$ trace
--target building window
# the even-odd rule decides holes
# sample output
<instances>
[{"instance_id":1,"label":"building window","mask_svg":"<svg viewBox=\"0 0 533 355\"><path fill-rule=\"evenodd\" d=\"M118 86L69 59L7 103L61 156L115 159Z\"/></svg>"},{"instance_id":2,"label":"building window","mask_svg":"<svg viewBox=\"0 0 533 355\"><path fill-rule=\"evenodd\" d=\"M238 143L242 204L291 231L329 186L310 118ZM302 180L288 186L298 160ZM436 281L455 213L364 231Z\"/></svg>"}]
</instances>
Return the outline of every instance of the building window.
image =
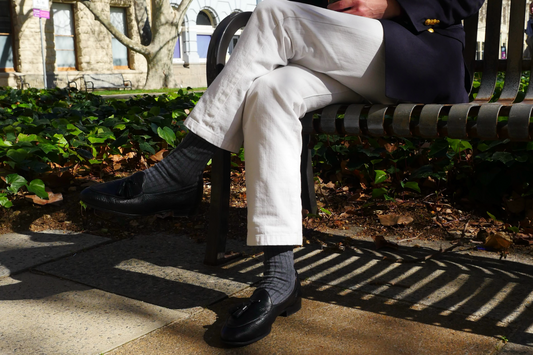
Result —
<instances>
[{"instance_id":1,"label":"building window","mask_svg":"<svg viewBox=\"0 0 533 355\"><path fill-rule=\"evenodd\" d=\"M212 20L208 13L203 11L198 14L196 21L197 37L197 49L199 58L207 58L207 53L212 34L214 30L214 25Z\"/></svg>"},{"instance_id":2,"label":"building window","mask_svg":"<svg viewBox=\"0 0 533 355\"><path fill-rule=\"evenodd\" d=\"M128 54L128 50L126 46L119 42L116 38L112 37L112 49L113 61L114 69L129 69ZM110 7L110 18L111 22L119 31L127 36L126 15L126 9L118 7Z\"/></svg>"},{"instance_id":3,"label":"building window","mask_svg":"<svg viewBox=\"0 0 533 355\"><path fill-rule=\"evenodd\" d=\"M72 4L53 3L52 8L52 12L54 28L54 40L56 55L56 66L58 70L76 70L75 38L74 31Z\"/></svg>"},{"instance_id":4,"label":"building window","mask_svg":"<svg viewBox=\"0 0 533 355\"><path fill-rule=\"evenodd\" d=\"M14 71L13 53L12 36L12 30L11 15L10 2L7 0L0 0L0 71Z\"/></svg>"}]
</instances>

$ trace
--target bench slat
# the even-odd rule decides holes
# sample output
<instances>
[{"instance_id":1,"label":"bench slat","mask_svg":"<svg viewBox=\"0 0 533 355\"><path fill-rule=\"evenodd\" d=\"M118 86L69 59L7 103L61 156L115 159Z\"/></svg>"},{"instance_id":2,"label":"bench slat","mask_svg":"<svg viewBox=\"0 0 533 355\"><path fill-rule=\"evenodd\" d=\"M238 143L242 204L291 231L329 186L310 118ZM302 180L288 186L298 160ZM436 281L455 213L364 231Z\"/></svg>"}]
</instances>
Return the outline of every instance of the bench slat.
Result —
<instances>
[{"instance_id":1,"label":"bench slat","mask_svg":"<svg viewBox=\"0 0 533 355\"><path fill-rule=\"evenodd\" d=\"M499 42L501 29L499 25L495 25L501 23L502 9L502 0L488 0L486 23L492 26L487 26L486 31L483 68L483 72L479 91L475 100L477 102L488 102L493 94L497 79L498 71L498 66L500 47Z\"/></svg>"},{"instance_id":2,"label":"bench slat","mask_svg":"<svg viewBox=\"0 0 533 355\"><path fill-rule=\"evenodd\" d=\"M347 107L343 121L344 125L344 130L346 134L357 136L361 135L361 129L359 121L362 111L366 105L363 104L352 104Z\"/></svg>"},{"instance_id":3,"label":"bench slat","mask_svg":"<svg viewBox=\"0 0 533 355\"><path fill-rule=\"evenodd\" d=\"M525 14L526 0L511 0L511 10L509 24L509 42L507 45L507 64L504 87L498 101L504 103L513 103L518 93L521 79L521 75L523 52L523 44L524 32Z\"/></svg>"},{"instance_id":4,"label":"bench slat","mask_svg":"<svg viewBox=\"0 0 533 355\"><path fill-rule=\"evenodd\" d=\"M478 138L490 140L498 139L498 119L503 104L497 103L491 103L489 104L485 104L480 107L475 127L476 135L477 133Z\"/></svg>"},{"instance_id":5,"label":"bench slat","mask_svg":"<svg viewBox=\"0 0 533 355\"><path fill-rule=\"evenodd\" d=\"M420 105L414 104L399 104L396 108L393 115L392 131L395 136L402 137L412 137L411 128L411 119L417 107L420 107Z\"/></svg>"},{"instance_id":6,"label":"bench slat","mask_svg":"<svg viewBox=\"0 0 533 355\"><path fill-rule=\"evenodd\" d=\"M465 38L465 48L463 53L463 57L467 68L470 75L470 79L471 85L473 82L473 78L475 70L476 60L477 41L478 27L479 13L476 14L464 20ZM469 94L472 90L472 86L468 88Z\"/></svg>"},{"instance_id":7,"label":"bench slat","mask_svg":"<svg viewBox=\"0 0 533 355\"><path fill-rule=\"evenodd\" d=\"M323 109L319 125L319 129L321 133L332 134L336 134L336 119L338 112L342 105L332 105Z\"/></svg>"},{"instance_id":8,"label":"bench slat","mask_svg":"<svg viewBox=\"0 0 533 355\"><path fill-rule=\"evenodd\" d=\"M532 112L533 106L526 104L515 104L511 106L509 114L509 118L507 126L507 130L509 138L514 141L526 141L530 140L529 123Z\"/></svg>"},{"instance_id":9,"label":"bench slat","mask_svg":"<svg viewBox=\"0 0 533 355\"><path fill-rule=\"evenodd\" d=\"M464 103L466 104L458 104L451 106L451 108L448 116L447 127L447 133L450 138L457 139L469 139L468 130L468 118L473 108L480 106L477 104Z\"/></svg>"},{"instance_id":10,"label":"bench slat","mask_svg":"<svg viewBox=\"0 0 533 355\"><path fill-rule=\"evenodd\" d=\"M385 117L387 110L388 106L379 104L373 105L370 108L367 120L367 126L369 135L376 136L382 136L386 135L385 122Z\"/></svg>"},{"instance_id":11,"label":"bench slat","mask_svg":"<svg viewBox=\"0 0 533 355\"><path fill-rule=\"evenodd\" d=\"M441 111L444 105L438 104L426 104L422 109L420 116L419 122L417 127L418 129L418 135L424 138L436 138L439 136L438 131L438 122Z\"/></svg>"}]
</instances>

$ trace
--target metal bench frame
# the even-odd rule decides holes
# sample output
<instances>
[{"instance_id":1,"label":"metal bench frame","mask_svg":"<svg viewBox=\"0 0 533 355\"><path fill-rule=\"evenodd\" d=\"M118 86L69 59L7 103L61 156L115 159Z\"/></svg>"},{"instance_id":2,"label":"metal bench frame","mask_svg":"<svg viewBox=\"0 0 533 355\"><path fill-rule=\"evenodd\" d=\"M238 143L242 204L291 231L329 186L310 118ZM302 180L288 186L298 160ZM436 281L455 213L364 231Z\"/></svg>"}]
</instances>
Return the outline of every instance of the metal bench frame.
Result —
<instances>
[{"instance_id":1,"label":"metal bench frame","mask_svg":"<svg viewBox=\"0 0 533 355\"><path fill-rule=\"evenodd\" d=\"M77 89L77 84L74 80L81 79L86 92L90 89L93 91L96 89L116 89L133 90L132 81L124 79L122 73L96 73L94 74L83 74L77 78L72 81L68 81L67 87L71 87L72 83ZM110 86L103 86L99 85L94 81L97 76L102 78L109 77L114 77L118 78L122 81L122 85L115 85L114 83L110 83ZM99 77L98 80L102 80Z\"/></svg>"},{"instance_id":2,"label":"metal bench frame","mask_svg":"<svg viewBox=\"0 0 533 355\"><path fill-rule=\"evenodd\" d=\"M320 133L347 135L359 135L434 138L447 137L466 140L472 138L496 140L530 141L533 134L533 126L530 122L533 109L533 85L529 85L523 101L515 103L519 88L522 71L531 70L532 61L523 59L524 28L526 12L526 0L515 0L511 2L507 59L499 59L499 42L502 13L502 0L487 0L486 33L484 59L475 60L479 13L465 20L466 42L464 58L472 78L474 72L482 73L481 83L477 96L472 102L460 104L422 104L406 103L394 106L376 105L333 105L314 112L308 112L302 119L303 141L301 171L302 175L302 207L316 214L316 205L310 149L308 145L311 134ZM204 263L211 265L222 264L235 256L226 256L225 251L228 222L230 191L230 153L219 149L212 161L212 180L209 229ZM207 80L209 85L224 67L228 46L234 34L248 22L251 12L230 14L219 24L214 32L208 49L207 66ZM499 72L505 72L505 83L499 99L491 104ZM508 122L498 122L498 117L508 116ZM314 113L320 113L320 119L313 119ZM338 114L344 114L344 119L337 119Z\"/></svg>"}]
</instances>

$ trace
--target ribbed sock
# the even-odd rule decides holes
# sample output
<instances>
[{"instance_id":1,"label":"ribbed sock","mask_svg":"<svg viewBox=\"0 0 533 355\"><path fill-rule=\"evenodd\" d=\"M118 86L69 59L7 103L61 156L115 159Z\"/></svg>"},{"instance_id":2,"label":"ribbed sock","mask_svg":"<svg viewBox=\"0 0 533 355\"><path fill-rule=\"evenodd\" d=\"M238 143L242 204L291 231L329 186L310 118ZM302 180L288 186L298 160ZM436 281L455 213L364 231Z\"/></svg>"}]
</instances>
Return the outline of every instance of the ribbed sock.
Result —
<instances>
[{"instance_id":1,"label":"ribbed sock","mask_svg":"<svg viewBox=\"0 0 533 355\"><path fill-rule=\"evenodd\" d=\"M197 182L200 175L211 158L217 147L191 132L189 132L179 145L166 157L162 161L150 168L144 171L144 176L143 191L148 193L172 191L184 187L189 186Z\"/></svg>"},{"instance_id":2,"label":"ribbed sock","mask_svg":"<svg viewBox=\"0 0 533 355\"><path fill-rule=\"evenodd\" d=\"M263 278L259 286L267 290L274 305L278 304L285 300L290 295L294 288L296 276L294 265L293 246L263 246L264 256L264 273Z\"/></svg>"}]
</instances>

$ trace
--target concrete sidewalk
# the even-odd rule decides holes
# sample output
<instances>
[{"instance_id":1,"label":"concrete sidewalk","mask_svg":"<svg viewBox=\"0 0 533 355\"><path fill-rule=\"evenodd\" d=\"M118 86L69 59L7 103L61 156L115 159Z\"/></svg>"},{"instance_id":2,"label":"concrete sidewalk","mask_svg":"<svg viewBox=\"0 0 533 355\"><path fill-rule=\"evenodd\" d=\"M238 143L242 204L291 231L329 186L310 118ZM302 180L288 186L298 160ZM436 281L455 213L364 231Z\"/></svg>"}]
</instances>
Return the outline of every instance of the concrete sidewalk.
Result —
<instances>
[{"instance_id":1,"label":"concrete sidewalk","mask_svg":"<svg viewBox=\"0 0 533 355\"><path fill-rule=\"evenodd\" d=\"M376 251L372 241L356 240L353 248L340 253L323 252L315 244L295 249L295 261L304 285L303 309L291 317L278 319L268 337L252 345L236 349L223 348L219 340L220 329L227 316L227 309L251 294L261 272L261 258L246 257L222 267L210 267L202 264L205 245L196 243L183 235L142 235L119 241L83 234L42 233L0 235L0 354L234 354L529 354L533 354L533 257L513 254L502 262L492 253L468 251L448 253L422 263L393 263L383 260L384 256L408 259L423 258L449 243L412 242L393 251ZM244 251L250 256L258 251L229 240L228 249ZM331 241L343 236L330 236Z\"/></svg>"}]
</instances>

